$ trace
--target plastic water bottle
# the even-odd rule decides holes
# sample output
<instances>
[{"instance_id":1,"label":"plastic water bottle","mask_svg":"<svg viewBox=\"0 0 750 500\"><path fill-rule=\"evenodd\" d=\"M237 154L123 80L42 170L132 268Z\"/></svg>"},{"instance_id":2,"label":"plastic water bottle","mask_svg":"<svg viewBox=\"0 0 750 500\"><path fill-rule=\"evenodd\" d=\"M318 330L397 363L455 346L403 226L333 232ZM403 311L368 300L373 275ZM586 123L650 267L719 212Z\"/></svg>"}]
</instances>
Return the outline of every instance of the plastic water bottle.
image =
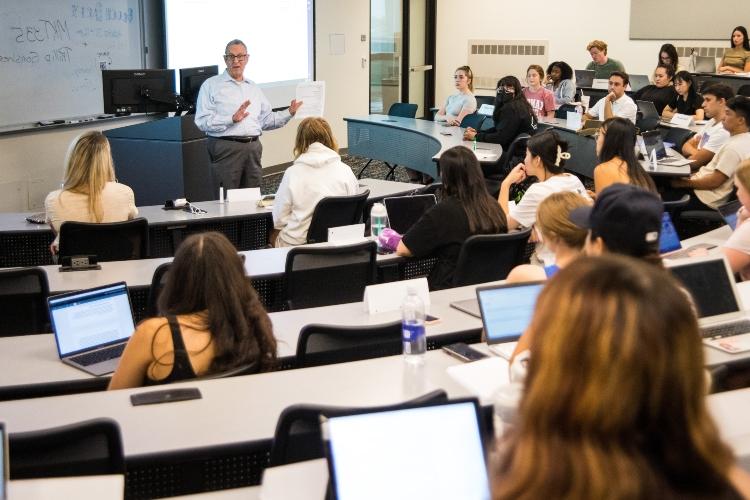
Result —
<instances>
[{"instance_id":1,"label":"plastic water bottle","mask_svg":"<svg viewBox=\"0 0 750 500\"><path fill-rule=\"evenodd\" d=\"M409 363L420 364L424 362L424 357L426 350L425 317L424 305L417 292L416 288L409 287L407 296L402 305L402 339L404 359Z\"/></svg>"},{"instance_id":2,"label":"plastic water bottle","mask_svg":"<svg viewBox=\"0 0 750 500\"><path fill-rule=\"evenodd\" d=\"M377 251L382 254L387 252L381 245L377 238L383 230L389 226L387 212L385 206L381 203L375 203L372 208L370 214L370 224L371 234L376 240L378 246Z\"/></svg>"}]
</instances>

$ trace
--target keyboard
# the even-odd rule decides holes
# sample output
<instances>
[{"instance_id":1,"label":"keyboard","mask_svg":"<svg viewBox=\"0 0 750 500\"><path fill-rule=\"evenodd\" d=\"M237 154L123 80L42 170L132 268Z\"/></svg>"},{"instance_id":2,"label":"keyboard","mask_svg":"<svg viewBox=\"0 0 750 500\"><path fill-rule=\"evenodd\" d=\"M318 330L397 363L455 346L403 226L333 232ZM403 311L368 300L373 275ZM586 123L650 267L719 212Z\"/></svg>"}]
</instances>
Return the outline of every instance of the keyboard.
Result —
<instances>
[{"instance_id":1,"label":"keyboard","mask_svg":"<svg viewBox=\"0 0 750 500\"><path fill-rule=\"evenodd\" d=\"M79 355L69 358L72 361L82 366L88 366L119 357L121 356L126 344L122 343L103 349Z\"/></svg>"},{"instance_id":2,"label":"keyboard","mask_svg":"<svg viewBox=\"0 0 750 500\"><path fill-rule=\"evenodd\" d=\"M743 334L750 333L750 320L742 320L740 321L723 324L711 327L705 327L701 329L702 336L705 338L713 339L729 337Z\"/></svg>"}]
</instances>

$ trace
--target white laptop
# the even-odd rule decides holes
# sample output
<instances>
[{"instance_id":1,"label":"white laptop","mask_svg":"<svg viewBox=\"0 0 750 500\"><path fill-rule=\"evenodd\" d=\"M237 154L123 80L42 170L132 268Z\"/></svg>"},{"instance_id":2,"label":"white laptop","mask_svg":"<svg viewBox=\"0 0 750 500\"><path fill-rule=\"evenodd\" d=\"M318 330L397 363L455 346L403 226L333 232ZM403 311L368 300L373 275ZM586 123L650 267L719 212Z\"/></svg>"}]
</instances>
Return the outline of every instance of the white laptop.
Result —
<instances>
[{"instance_id":1,"label":"white laptop","mask_svg":"<svg viewBox=\"0 0 750 500\"><path fill-rule=\"evenodd\" d=\"M322 422L322 431L329 467L333 496L336 500L456 500L490 500L490 493L478 404L475 399L436 403L402 409L374 411L330 418Z\"/></svg>"},{"instance_id":2,"label":"white laptop","mask_svg":"<svg viewBox=\"0 0 750 500\"><path fill-rule=\"evenodd\" d=\"M750 320L746 311L741 309L741 301L734 278L728 263L723 257L705 257L676 261L668 268L690 293L698 313L702 336L705 344L732 354L741 352L750 351Z\"/></svg>"},{"instance_id":3,"label":"white laptop","mask_svg":"<svg viewBox=\"0 0 750 500\"><path fill-rule=\"evenodd\" d=\"M476 292L487 343L490 352L509 360L515 346L514 342L519 339L530 323L534 312L537 296L547 281L539 281L482 287L477 287Z\"/></svg>"},{"instance_id":4,"label":"white laptop","mask_svg":"<svg viewBox=\"0 0 750 500\"><path fill-rule=\"evenodd\" d=\"M97 376L113 372L117 366L125 346L135 328L131 306L126 283L119 283L48 297L49 315L60 358L65 363Z\"/></svg>"}]
</instances>

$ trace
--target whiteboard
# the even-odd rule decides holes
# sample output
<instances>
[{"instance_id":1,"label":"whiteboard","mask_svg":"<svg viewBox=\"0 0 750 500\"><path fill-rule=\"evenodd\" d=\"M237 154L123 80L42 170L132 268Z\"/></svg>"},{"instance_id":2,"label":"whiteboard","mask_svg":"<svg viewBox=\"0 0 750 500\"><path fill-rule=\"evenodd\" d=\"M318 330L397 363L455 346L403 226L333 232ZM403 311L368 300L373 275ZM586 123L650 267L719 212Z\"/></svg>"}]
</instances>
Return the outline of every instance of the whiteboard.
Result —
<instances>
[{"instance_id":1,"label":"whiteboard","mask_svg":"<svg viewBox=\"0 0 750 500\"><path fill-rule=\"evenodd\" d=\"M0 126L11 126L44 120L59 119L100 114L103 110L101 79L101 69L142 69L141 17L138 0L3 0L0 7Z\"/></svg>"}]
</instances>

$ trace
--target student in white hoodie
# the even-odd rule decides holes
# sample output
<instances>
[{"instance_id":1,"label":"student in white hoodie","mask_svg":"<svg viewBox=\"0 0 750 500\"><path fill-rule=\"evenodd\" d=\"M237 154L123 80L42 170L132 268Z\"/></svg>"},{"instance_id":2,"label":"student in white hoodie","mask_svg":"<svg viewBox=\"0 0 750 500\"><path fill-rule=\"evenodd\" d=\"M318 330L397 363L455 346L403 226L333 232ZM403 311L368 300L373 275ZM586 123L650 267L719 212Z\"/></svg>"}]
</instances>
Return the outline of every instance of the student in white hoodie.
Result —
<instances>
[{"instance_id":1,"label":"student in white hoodie","mask_svg":"<svg viewBox=\"0 0 750 500\"><path fill-rule=\"evenodd\" d=\"M285 172L274 201L273 212L274 230L270 239L272 244L277 247L301 245L305 243L312 215L316 205L323 197L355 195L358 191L358 182L350 167L343 163L338 152L338 146L328 122L324 118L310 117L303 120L298 127L294 148L295 162Z\"/></svg>"}]
</instances>

